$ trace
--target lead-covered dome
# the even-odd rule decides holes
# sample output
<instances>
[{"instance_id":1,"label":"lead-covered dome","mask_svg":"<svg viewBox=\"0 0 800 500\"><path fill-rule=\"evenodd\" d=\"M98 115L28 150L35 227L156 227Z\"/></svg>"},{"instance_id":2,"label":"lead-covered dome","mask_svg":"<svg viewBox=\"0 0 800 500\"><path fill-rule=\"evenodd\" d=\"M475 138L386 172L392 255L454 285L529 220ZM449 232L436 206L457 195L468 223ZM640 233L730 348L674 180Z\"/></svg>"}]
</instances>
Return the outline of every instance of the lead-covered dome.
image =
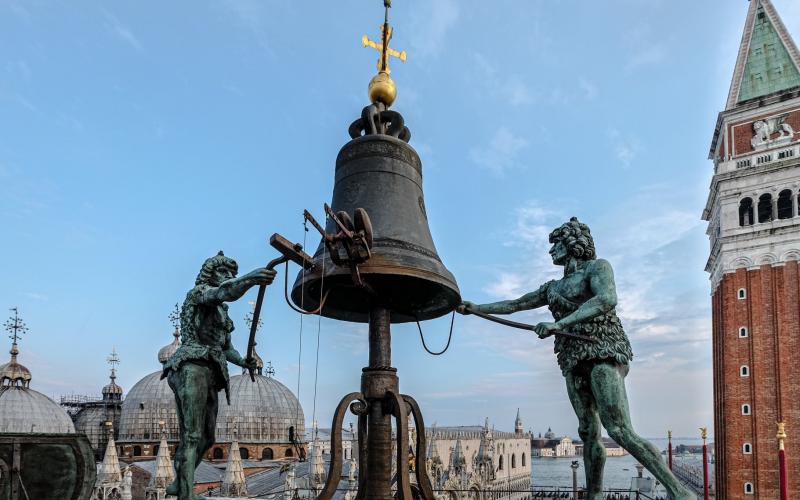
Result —
<instances>
[{"instance_id":1,"label":"lead-covered dome","mask_svg":"<svg viewBox=\"0 0 800 500\"><path fill-rule=\"evenodd\" d=\"M161 432L160 421L166 422L167 440L178 440L178 425L175 399L166 379L161 379L161 370L145 376L131 388L123 402L120 419L119 442L123 443L127 441L159 441Z\"/></svg>"},{"instance_id":2,"label":"lead-covered dome","mask_svg":"<svg viewBox=\"0 0 800 500\"><path fill-rule=\"evenodd\" d=\"M46 396L30 388L12 387L6 386L0 388L0 434L7 433L76 433L72 420L63 408Z\"/></svg>"},{"instance_id":3,"label":"lead-covered dome","mask_svg":"<svg viewBox=\"0 0 800 500\"><path fill-rule=\"evenodd\" d=\"M161 348L158 352L158 359L161 364L166 363L169 359L177 350L181 346L180 335L180 331L177 327L173 334L174 339L173 342Z\"/></svg>"},{"instance_id":4,"label":"lead-covered dome","mask_svg":"<svg viewBox=\"0 0 800 500\"><path fill-rule=\"evenodd\" d=\"M248 375L236 375L230 379L231 405L220 402L216 432L217 442L233 442L233 429L238 428L238 440L242 443L289 443L290 428L293 428L294 434L299 440L305 435L303 410L296 396L283 384L270 376L256 375L254 383Z\"/></svg>"},{"instance_id":5,"label":"lead-covered dome","mask_svg":"<svg viewBox=\"0 0 800 500\"><path fill-rule=\"evenodd\" d=\"M30 388L31 374L29 370L17 362L19 351L15 340L12 345L10 362L0 366L0 434L5 433L76 433L72 420L63 408L46 396Z\"/></svg>"}]
</instances>

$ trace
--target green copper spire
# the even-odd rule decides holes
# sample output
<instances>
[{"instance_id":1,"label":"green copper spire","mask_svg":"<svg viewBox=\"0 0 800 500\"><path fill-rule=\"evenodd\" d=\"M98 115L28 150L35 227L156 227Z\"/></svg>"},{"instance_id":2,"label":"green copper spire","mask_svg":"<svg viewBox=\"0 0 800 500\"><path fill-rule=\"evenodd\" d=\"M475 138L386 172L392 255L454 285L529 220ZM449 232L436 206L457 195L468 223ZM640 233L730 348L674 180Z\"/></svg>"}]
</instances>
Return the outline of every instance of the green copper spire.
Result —
<instances>
[{"instance_id":1,"label":"green copper spire","mask_svg":"<svg viewBox=\"0 0 800 500\"><path fill-rule=\"evenodd\" d=\"M756 12L745 70L742 78L741 87L738 99L739 103L755 98L795 87L800 85L800 74L776 29L765 10L764 5L759 5Z\"/></svg>"},{"instance_id":2,"label":"green copper spire","mask_svg":"<svg viewBox=\"0 0 800 500\"><path fill-rule=\"evenodd\" d=\"M770 0L750 0L749 8L729 94L725 110L730 110L747 101L794 88L800 87L800 52Z\"/></svg>"}]
</instances>

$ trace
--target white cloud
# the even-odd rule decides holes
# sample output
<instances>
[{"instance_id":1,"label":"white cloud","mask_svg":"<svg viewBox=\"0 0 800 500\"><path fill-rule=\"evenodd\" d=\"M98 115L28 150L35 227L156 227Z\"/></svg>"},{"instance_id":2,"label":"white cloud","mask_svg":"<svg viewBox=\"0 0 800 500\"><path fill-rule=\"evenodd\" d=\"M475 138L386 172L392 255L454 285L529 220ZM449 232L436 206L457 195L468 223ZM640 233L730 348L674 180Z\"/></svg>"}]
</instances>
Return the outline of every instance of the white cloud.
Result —
<instances>
[{"instance_id":1,"label":"white cloud","mask_svg":"<svg viewBox=\"0 0 800 500\"><path fill-rule=\"evenodd\" d=\"M652 65L660 63L666 58L667 52L666 47L661 43L657 43L640 47L632 54L627 63L625 69L627 72L631 72L643 66Z\"/></svg>"},{"instance_id":2,"label":"white cloud","mask_svg":"<svg viewBox=\"0 0 800 500\"><path fill-rule=\"evenodd\" d=\"M508 170L519 166L517 162L518 155L522 150L528 146L528 141L525 139L516 135L506 127L502 127L497 130L487 146L473 148L470 152L470 158L480 166L489 170L493 173L500 175L504 174Z\"/></svg>"},{"instance_id":3,"label":"white cloud","mask_svg":"<svg viewBox=\"0 0 800 500\"><path fill-rule=\"evenodd\" d=\"M436 0L434 1L420 3L413 13L411 20L411 44L415 53L422 57L437 57L445 47L448 32L456 23L460 16L460 8L456 0Z\"/></svg>"},{"instance_id":4,"label":"white cloud","mask_svg":"<svg viewBox=\"0 0 800 500\"><path fill-rule=\"evenodd\" d=\"M474 68L477 74L476 81L480 82L489 92L492 96L500 100L504 103L514 106L521 106L533 103L536 99L535 92L531 89L530 85L517 75L500 74L496 67L482 53L476 53L472 56L475 63Z\"/></svg>"},{"instance_id":5,"label":"white cloud","mask_svg":"<svg viewBox=\"0 0 800 500\"><path fill-rule=\"evenodd\" d=\"M593 82L584 78L580 78L578 84L583 93L584 98L588 101L594 100L597 96L599 92L597 85Z\"/></svg>"},{"instance_id":6,"label":"white cloud","mask_svg":"<svg viewBox=\"0 0 800 500\"><path fill-rule=\"evenodd\" d=\"M610 138L614 155L625 168L630 167L637 157L640 149L638 140L629 135L623 135L618 129L611 129L608 133L609 138Z\"/></svg>"},{"instance_id":7,"label":"white cloud","mask_svg":"<svg viewBox=\"0 0 800 500\"><path fill-rule=\"evenodd\" d=\"M121 23L117 17L107 11L103 11L106 18L106 26L109 31L121 40L123 41L139 52L143 52L143 45L129 28Z\"/></svg>"}]
</instances>

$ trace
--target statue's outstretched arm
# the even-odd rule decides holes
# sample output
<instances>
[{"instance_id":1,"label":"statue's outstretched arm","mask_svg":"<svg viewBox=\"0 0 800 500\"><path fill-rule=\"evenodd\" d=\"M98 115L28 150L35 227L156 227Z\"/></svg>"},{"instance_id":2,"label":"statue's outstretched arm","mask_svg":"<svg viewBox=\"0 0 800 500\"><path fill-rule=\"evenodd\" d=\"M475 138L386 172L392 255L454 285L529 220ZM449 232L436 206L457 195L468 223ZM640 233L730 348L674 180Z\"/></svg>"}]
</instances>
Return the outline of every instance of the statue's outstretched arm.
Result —
<instances>
[{"instance_id":1,"label":"statue's outstretched arm","mask_svg":"<svg viewBox=\"0 0 800 500\"><path fill-rule=\"evenodd\" d=\"M520 311L534 309L547 305L547 299L546 297L548 284L544 285L535 291L524 295L517 299L497 302L488 304L478 305L471 305L471 309L488 314L511 314Z\"/></svg>"},{"instance_id":2,"label":"statue's outstretched arm","mask_svg":"<svg viewBox=\"0 0 800 500\"><path fill-rule=\"evenodd\" d=\"M590 272L590 287L594 295L580 306L576 311L556 322L558 329L567 330L576 323L581 323L612 310L617 306L617 297L613 271L610 263L602 259L598 259L593 263Z\"/></svg>"},{"instance_id":3,"label":"statue's outstretched arm","mask_svg":"<svg viewBox=\"0 0 800 500\"><path fill-rule=\"evenodd\" d=\"M224 353L226 357L227 361L239 366L246 368L247 366L245 359L241 355L233 346L231 342L230 334L228 334L226 339L226 343L224 347Z\"/></svg>"},{"instance_id":4,"label":"statue's outstretched arm","mask_svg":"<svg viewBox=\"0 0 800 500\"><path fill-rule=\"evenodd\" d=\"M262 284L267 285L271 284L276 274L276 271L263 268L257 268L257 269L240 277L234 278L223 282L220 286L207 288L202 294L201 302L207 304L236 301L244 295L251 287Z\"/></svg>"}]
</instances>

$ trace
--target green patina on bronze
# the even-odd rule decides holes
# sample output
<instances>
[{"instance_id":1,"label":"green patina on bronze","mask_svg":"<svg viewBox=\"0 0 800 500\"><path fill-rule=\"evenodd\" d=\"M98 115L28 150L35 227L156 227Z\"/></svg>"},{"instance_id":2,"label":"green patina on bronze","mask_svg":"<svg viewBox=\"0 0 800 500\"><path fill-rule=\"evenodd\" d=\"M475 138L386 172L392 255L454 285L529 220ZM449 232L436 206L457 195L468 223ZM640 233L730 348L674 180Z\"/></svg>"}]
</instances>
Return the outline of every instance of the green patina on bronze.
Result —
<instances>
[{"instance_id":1,"label":"green patina on bronze","mask_svg":"<svg viewBox=\"0 0 800 500\"><path fill-rule=\"evenodd\" d=\"M624 382L633 356L630 344L616 313L617 295L612 266L605 260L596 258L594 242L588 226L573 218L550 234L551 256L554 264L564 267L564 278L546 283L537 290L517 299L481 305L465 302L460 310L467 313L471 310L489 314L506 314L548 306L556 321L537 324L534 330L541 339L560 331L581 334L597 338L597 344L559 335L556 339L554 349L567 386L569 397L579 421L579 434L584 443L584 460L588 500L603 500L602 481L606 454L601 439L601 425L616 442L630 453L660 481L674 500L695 500L696 496L680 484L668 468L655 447L634 432L629 415L629 406Z\"/></svg>"},{"instance_id":2,"label":"green patina on bronze","mask_svg":"<svg viewBox=\"0 0 800 500\"><path fill-rule=\"evenodd\" d=\"M205 454L214 443L219 390L225 390L229 402L228 388L229 378L227 367L228 362L247 368L253 361L244 359L232 346L231 335L235 327L228 314L228 302L238 300L253 286L271 284L276 272L261 267L237 279L238 266L235 261L220 253L204 262L194 287L188 292L181 311L182 345L165 364L163 373L175 395L179 422L180 442L175 454L174 463L177 477L167 489L167 495L177 495L178 500L195 500L204 498L193 492L195 470Z\"/></svg>"}]
</instances>

